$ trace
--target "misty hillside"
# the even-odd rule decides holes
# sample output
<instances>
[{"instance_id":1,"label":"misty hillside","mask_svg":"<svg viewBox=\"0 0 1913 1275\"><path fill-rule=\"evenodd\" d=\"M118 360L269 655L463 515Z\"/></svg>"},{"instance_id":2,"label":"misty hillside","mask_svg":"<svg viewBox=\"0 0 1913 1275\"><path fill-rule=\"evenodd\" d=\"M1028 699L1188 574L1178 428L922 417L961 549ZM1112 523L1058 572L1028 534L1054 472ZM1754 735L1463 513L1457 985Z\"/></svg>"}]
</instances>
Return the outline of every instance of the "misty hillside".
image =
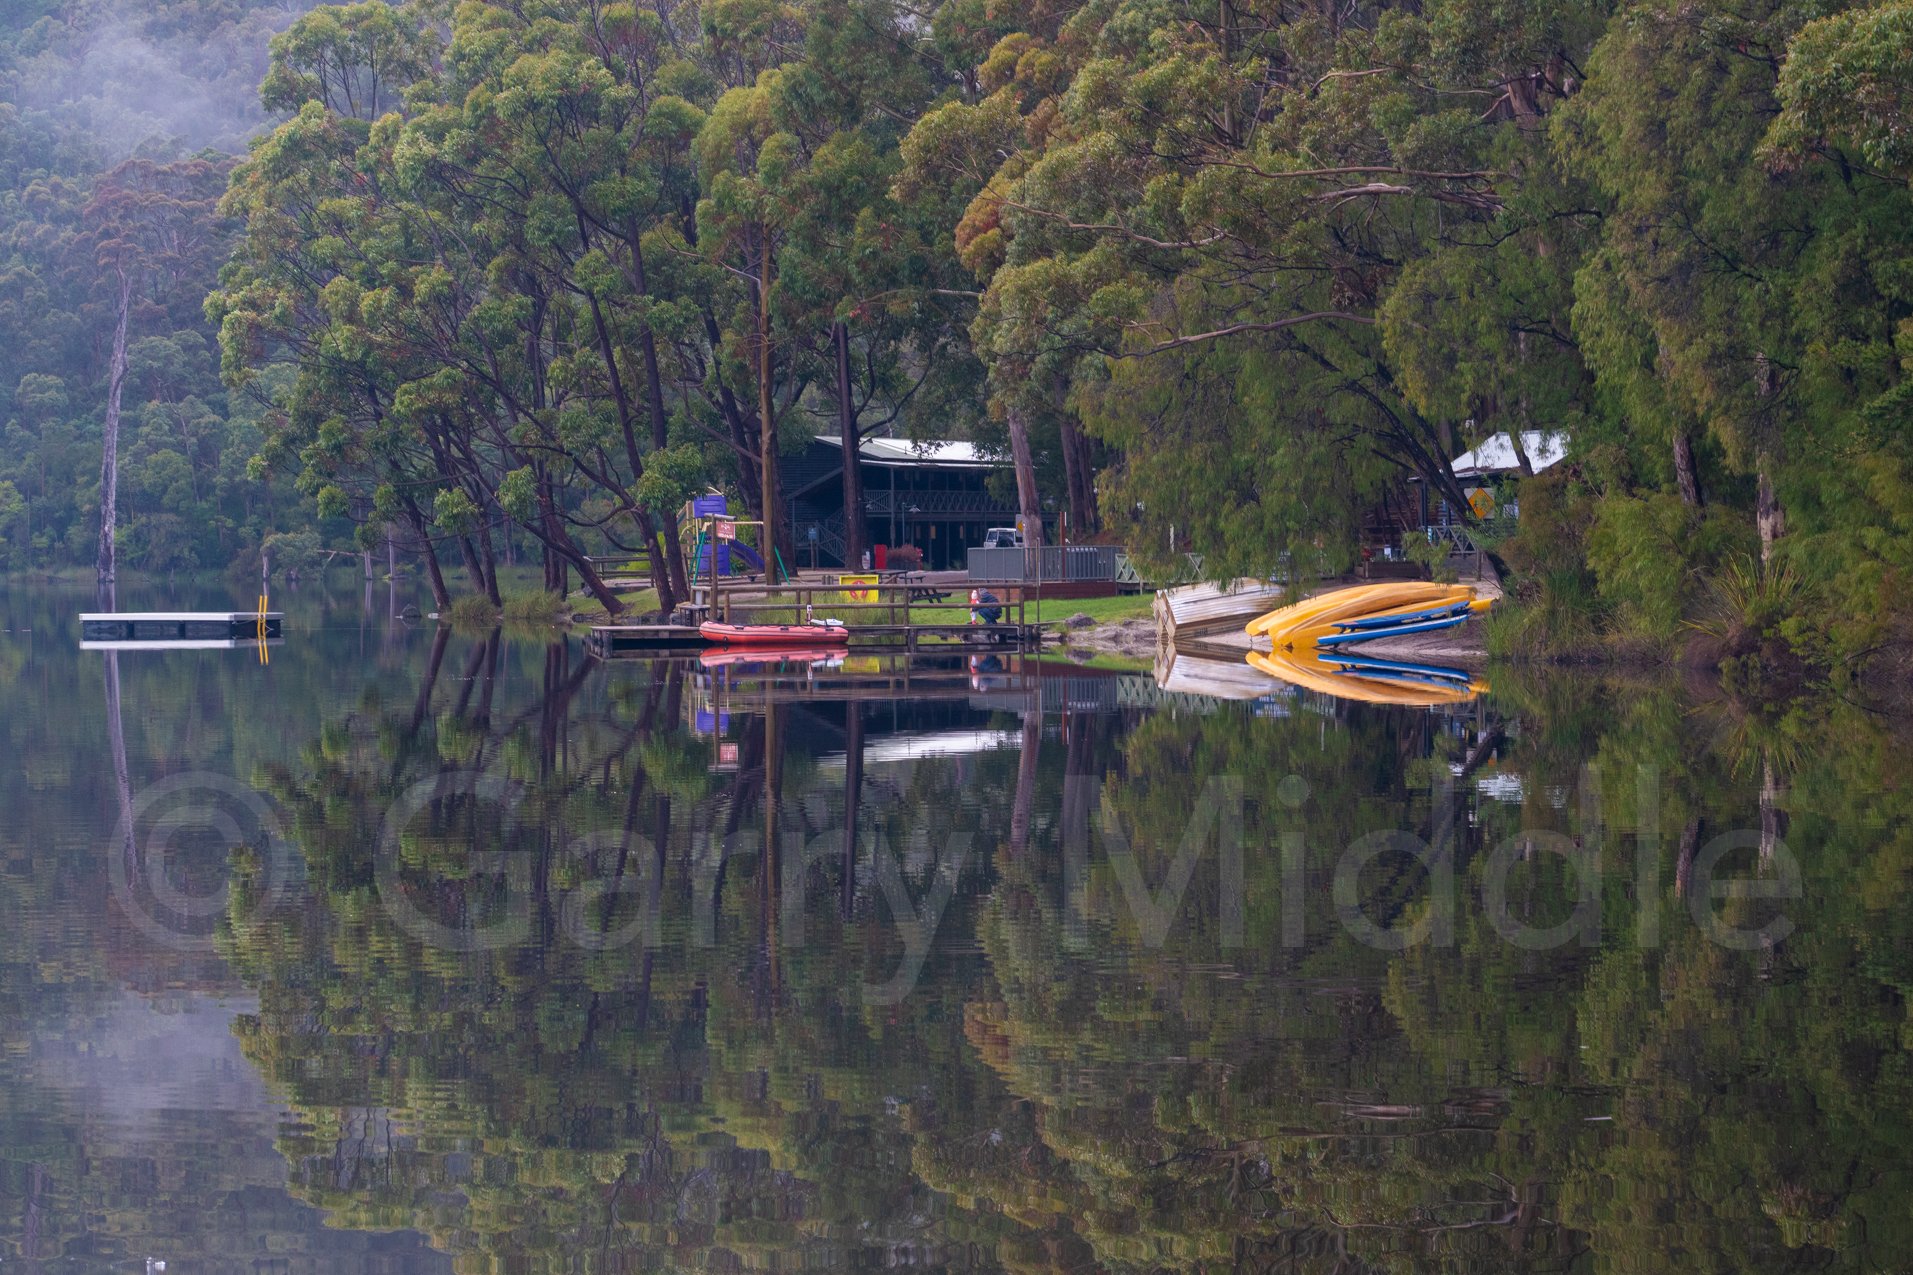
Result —
<instances>
[{"instance_id":1,"label":"misty hillside","mask_svg":"<svg viewBox=\"0 0 1913 1275\"><path fill-rule=\"evenodd\" d=\"M0 100L15 109L0 120L9 135L21 130L75 160L92 151L92 162L105 166L134 153L158 157L209 147L237 153L264 122L255 91L266 69L268 41L317 0L10 0L0 15ZM22 138L9 136L12 151Z\"/></svg>"},{"instance_id":2,"label":"misty hillside","mask_svg":"<svg viewBox=\"0 0 1913 1275\"><path fill-rule=\"evenodd\" d=\"M229 396L220 382L215 336L200 308L229 249L230 229L213 214L231 162L269 122L257 99L272 39L318 0L0 0L0 565L54 568L88 558L98 527L102 430L116 314L115 273L105 264L115 242L168 240L197 247L141 274L132 298L119 492L128 562L159 570L221 566L281 521L274 498L246 477L245 464L257 446L256 404Z\"/></svg>"}]
</instances>

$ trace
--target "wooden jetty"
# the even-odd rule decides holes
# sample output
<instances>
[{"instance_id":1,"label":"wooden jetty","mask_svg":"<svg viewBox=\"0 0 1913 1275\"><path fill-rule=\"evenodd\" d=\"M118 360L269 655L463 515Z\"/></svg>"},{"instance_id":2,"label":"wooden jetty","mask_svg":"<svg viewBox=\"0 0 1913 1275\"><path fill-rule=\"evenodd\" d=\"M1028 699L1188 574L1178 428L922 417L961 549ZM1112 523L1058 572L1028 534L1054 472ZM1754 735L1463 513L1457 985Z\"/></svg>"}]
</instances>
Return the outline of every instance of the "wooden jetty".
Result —
<instances>
[{"instance_id":1,"label":"wooden jetty","mask_svg":"<svg viewBox=\"0 0 1913 1275\"><path fill-rule=\"evenodd\" d=\"M983 646L1033 650L1041 645L1042 633L1039 625L1012 623L984 624L901 624L854 625L850 630L850 650L940 650ZM704 638L695 626L665 624L601 625L590 627L587 649L600 658L637 657L703 651L716 645ZM774 658L777 648L768 646L760 648L768 660Z\"/></svg>"},{"instance_id":2,"label":"wooden jetty","mask_svg":"<svg viewBox=\"0 0 1913 1275\"><path fill-rule=\"evenodd\" d=\"M281 639L284 613L267 611L236 611L228 612L81 613L82 644L93 649L109 649L95 644L110 643L129 647L164 642L179 650L183 643L204 643L211 647L224 647L236 642Z\"/></svg>"},{"instance_id":3,"label":"wooden jetty","mask_svg":"<svg viewBox=\"0 0 1913 1275\"><path fill-rule=\"evenodd\" d=\"M908 579L887 582L801 581L771 584L722 579L693 585L693 603L679 613L697 621L709 619L738 624L764 623L799 624L807 617L838 619L849 626L852 650L934 650L949 647L993 646L1029 650L1041 646L1042 626L1028 622L1022 599L1000 599L990 604L999 613L999 622L971 624L950 614L967 615L967 600L952 602L948 593ZM591 627L587 649L602 658L698 652L712 645L702 637L695 623L600 624Z\"/></svg>"},{"instance_id":4,"label":"wooden jetty","mask_svg":"<svg viewBox=\"0 0 1913 1275\"><path fill-rule=\"evenodd\" d=\"M587 643L588 650L602 659L628 655L650 655L695 652L703 649L708 645L696 625L644 624L640 625L595 625L590 628Z\"/></svg>"}]
</instances>

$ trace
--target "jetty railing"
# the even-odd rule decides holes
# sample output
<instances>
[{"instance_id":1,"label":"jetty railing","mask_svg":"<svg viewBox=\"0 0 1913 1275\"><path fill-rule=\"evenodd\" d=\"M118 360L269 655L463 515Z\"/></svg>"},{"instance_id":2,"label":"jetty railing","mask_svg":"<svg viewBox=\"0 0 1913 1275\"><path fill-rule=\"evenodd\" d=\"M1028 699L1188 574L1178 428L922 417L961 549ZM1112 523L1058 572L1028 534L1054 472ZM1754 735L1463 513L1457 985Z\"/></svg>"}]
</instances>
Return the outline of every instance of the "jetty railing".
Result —
<instances>
[{"instance_id":1,"label":"jetty railing","mask_svg":"<svg viewBox=\"0 0 1913 1275\"><path fill-rule=\"evenodd\" d=\"M1083 582L1117 582L1121 556L1121 547L1102 545L1059 545L1028 548L973 548L968 551L968 574L971 581L1009 584Z\"/></svg>"},{"instance_id":2,"label":"jetty railing","mask_svg":"<svg viewBox=\"0 0 1913 1275\"><path fill-rule=\"evenodd\" d=\"M806 607L818 618L856 614L873 623L881 611L885 624L914 624L912 612L927 610L971 610L965 593L939 601L923 598L924 585L908 583L811 582L801 581L778 584L725 584L713 589L699 586L703 616L729 623L775 622L777 618L800 623L806 619ZM1006 622L1012 613L1018 626L1024 625L1027 604L1021 597L987 604L1001 612Z\"/></svg>"}]
</instances>

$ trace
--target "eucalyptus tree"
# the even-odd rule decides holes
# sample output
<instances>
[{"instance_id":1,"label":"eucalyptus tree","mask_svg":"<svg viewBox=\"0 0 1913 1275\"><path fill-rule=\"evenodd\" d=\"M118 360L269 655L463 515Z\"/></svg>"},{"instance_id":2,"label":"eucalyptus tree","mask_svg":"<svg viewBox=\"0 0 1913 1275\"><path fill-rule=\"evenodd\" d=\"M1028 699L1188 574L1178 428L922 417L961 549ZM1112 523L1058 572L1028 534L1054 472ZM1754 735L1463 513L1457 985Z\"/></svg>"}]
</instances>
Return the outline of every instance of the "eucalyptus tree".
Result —
<instances>
[{"instance_id":1,"label":"eucalyptus tree","mask_svg":"<svg viewBox=\"0 0 1913 1275\"><path fill-rule=\"evenodd\" d=\"M1509 304L1492 284L1458 296L1447 281L1479 270L1497 241L1533 254L1538 225L1569 211L1545 195L1518 202L1534 155L1545 144L1538 120L1573 87L1559 53L1572 21L1539 13L1492 39L1449 16L1362 5L1328 19L1301 5L1125 6L1069 13L1002 38L981 70L982 101L950 103L921 120L908 148L916 181L965 177L977 192L957 236L961 252L988 286L974 335L1007 408L1033 394L1059 398L1118 454L1108 492L1154 533L1173 520L1226 571L1269 568L1284 550L1345 554L1362 507L1398 475L1412 474L1457 505L1464 503L1448 464L1465 409L1486 420L1540 415L1531 385L1559 380L1560 347L1570 342L1546 292ZM1448 373L1463 347L1499 346L1531 327L1532 354L1483 359L1471 380ZM1420 267L1423 302L1385 308L1405 270L1445 252L1460 256ZM1431 330L1418 320L1429 307L1475 313ZM1421 364L1421 377L1403 377L1402 352Z\"/></svg>"},{"instance_id":2,"label":"eucalyptus tree","mask_svg":"<svg viewBox=\"0 0 1913 1275\"><path fill-rule=\"evenodd\" d=\"M1811 585L1855 602L1853 614L1835 619L1836 640L1858 649L1875 640L1908 563L1900 534L1913 516L1902 314L1913 299L1903 267L1913 240L1905 161L1879 123L1904 95L1904 15L1887 10L1826 15L1822 8L1775 1L1733 11L1644 3L1628 6L1608 28L1588 60L1588 86L1559 124L1559 145L1611 201L1596 259L1576 278L1576 324L1635 331L1631 369L1651 365L1659 396L1717 447L1741 508L1751 505L1762 567L1790 563Z\"/></svg>"}]
</instances>

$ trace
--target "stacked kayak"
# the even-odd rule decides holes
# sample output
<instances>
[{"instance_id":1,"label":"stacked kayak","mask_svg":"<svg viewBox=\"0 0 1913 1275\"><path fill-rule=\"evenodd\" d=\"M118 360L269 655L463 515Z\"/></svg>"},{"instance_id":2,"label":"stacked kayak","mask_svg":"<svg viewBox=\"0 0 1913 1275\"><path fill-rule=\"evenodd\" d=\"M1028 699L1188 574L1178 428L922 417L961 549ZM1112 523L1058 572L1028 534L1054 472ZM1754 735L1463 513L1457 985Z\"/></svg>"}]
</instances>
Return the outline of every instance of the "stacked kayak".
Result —
<instances>
[{"instance_id":1,"label":"stacked kayak","mask_svg":"<svg viewBox=\"0 0 1913 1275\"><path fill-rule=\"evenodd\" d=\"M1490 605L1490 600L1476 598L1471 586L1419 581L1397 581L1335 590L1269 612L1248 623L1245 630L1252 636L1268 638L1274 652L1302 652L1346 646L1366 641L1431 632L1456 626Z\"/></svg>"}]
</instances>

